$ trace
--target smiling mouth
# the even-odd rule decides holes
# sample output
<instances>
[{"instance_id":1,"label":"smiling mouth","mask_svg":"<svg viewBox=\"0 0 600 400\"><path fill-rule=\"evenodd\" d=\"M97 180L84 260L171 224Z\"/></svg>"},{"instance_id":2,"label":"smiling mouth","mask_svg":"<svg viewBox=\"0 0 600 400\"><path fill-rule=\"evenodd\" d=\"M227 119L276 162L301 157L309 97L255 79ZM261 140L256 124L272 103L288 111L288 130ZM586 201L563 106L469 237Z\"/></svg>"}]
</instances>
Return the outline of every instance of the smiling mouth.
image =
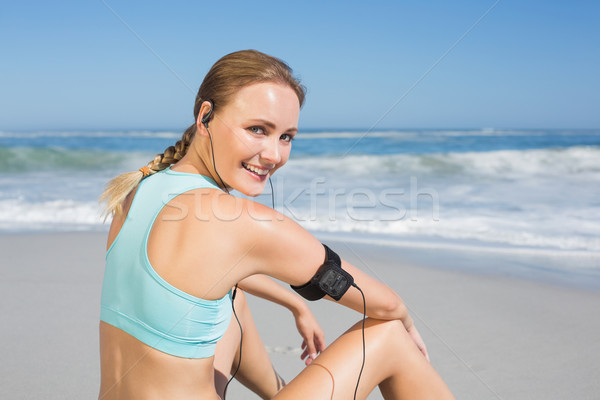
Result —
<instances>
[{"instance_id":1,"label":"smiling mouth","mask_svg":"<svg viewBox=\"0 0 600 400\"><path fill-rule=\"evenodd\" d=\"M256 175L263 176L267 175L268 174L270 170L268 169L264 169L253 166L242 162L242 166L247 170L256 174Z\"/></svg>"}]
</instances>

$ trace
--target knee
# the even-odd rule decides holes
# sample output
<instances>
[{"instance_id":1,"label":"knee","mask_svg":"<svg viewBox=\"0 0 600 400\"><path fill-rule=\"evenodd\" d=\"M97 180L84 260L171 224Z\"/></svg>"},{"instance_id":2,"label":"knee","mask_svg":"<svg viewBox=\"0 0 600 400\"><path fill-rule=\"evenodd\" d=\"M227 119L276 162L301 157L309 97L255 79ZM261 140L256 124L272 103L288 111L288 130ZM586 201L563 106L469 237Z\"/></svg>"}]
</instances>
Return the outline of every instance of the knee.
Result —
<instances>
[{"instance_id":1,"label":"knee","mask_svg":"<svg viewBox=\"0 0 600 400\"><path fill-rule=\"evenodd\" d=\"M365 327L372 332L369 336L373 336L374 341L384 344L388 349L391 346L401 346L405 345L411 341L407 331L401 320L389 320L385 321L373 319L367 319Z\"/></svg>"},{"instance_id":2,"label":"knee","mask_svg":"<svg viewBox=\"0 0 600 400\"><path fill-rule=\"evenodd\" d=\"M381 334L390 334L392 335L397 334L403 331L406 332L406 330L401 320L382 320L371 318L367 318L365 322L365 327L368 328L373 327L377 330L381 332Z\"/></svg>"}]
</instances>

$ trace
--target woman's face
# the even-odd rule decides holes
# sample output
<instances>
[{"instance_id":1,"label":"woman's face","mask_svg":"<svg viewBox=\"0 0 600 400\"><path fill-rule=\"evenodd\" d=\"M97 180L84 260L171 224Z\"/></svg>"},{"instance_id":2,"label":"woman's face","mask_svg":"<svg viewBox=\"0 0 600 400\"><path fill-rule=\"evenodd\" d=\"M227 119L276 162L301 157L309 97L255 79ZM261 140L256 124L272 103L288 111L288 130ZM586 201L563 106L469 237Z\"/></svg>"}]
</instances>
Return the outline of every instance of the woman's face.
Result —
<instances>
[{"instance_id":1,"label":"woman's face","mask_svg":"<svg viewBox=\"0 0 600 400\"><path fill-rule=\"evenodd\" d=\"M212 138L216 168L219 175L227 185L248 196L257 196L262 193L268 177L287 162L291 148L291 141L296 133L300 108L298 98L293 90L288 85L270 82L249 85L239 90L228 104L215 112L209 124L209 128Z\"/></svg>"}]
</instances>

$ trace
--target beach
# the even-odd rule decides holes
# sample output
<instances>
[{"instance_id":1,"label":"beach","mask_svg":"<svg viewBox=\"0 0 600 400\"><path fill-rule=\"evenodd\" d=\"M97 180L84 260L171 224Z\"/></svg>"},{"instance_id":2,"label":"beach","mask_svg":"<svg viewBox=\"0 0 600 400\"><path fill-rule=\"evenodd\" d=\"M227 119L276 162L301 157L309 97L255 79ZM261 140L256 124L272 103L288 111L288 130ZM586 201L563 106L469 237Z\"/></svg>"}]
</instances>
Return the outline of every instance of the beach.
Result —
<instances>
[{"instance_id":1,"label":"beach","mask_svg":"<svg viewBox=\"0 0 600 400\"><path fill-rule=\"evenodd\" d=\"M600 294L597 275L584 276L579 280L564 280L550 271L547 279L511 272L524 268L523 256L461 249L451 250L432 247L386 246L341 240L327 242L350 262L366 270L399 292L408 306L428 346L432 363L458 399L598 399L600 383L597 379L600 349L596 334L600 331ZM27 233L0 235L0 251L2 255L1 304L2 308L0 398L84 399L97 397L99 382L98 327L100 293L104 266L105 233L84 232L80 233ZM271 354L275 367L287 381L304 368L299 356L300 339L289 312L265 301L247 296L261 335ZM325 300L309 304L325 330L327 343L361 318L360 314ZM229 398L249 399L257 398L235 382L229 389ZM381 395L376 391L368 398L380 399ZM472 268L469 264L486 265L483 269ZM569 255L560 262L569 263ZM514 270L503 267L512 263Z\"/></svg>"},{"instance_id":2,"label":"beach","mask_svg":"<svg viewBox=\"0 0 600 400\"><path fill-rule=\"evenodd\" d=\"M108 231L125 191L133 211L123 226L150 235L152 207L187 192L197 198L169 216L168 240L210 251L211 264L234 269L222 252L243 250L226 232L223 204L246 205L245 200L204 201L204 188L210 179L228 194L261 204L247 208L256 224L244 220L236 238L261 241L277 254L291 254L303 236L292 229L280 231L263 219L263 206L295 222L348 261L388 285L401 296L427 346L432 364L458 399L547 400L600 400L600 194L600 57L593 51L600 41L600 2L460 2L224 2L101 2L6 2L0 12L2 66L0 100L0 340L0 399L97 399L100 385L99 319ZM181 319L190 325L177 334L166 319L191 300L177 291L151 294L158 302L135 302L136 312L128 313L124 291L148 293L144 279L119 269L104 292L114 295L113 315L143 314L167 327L174 354L185 352L188 335L213 337L210 322L185 312ZM276 370L288 382L303 370L301 340L291 311L248 294L249 307ZM308 303L331 343L364 316L326 300ZM180 247L173 257L160 246L155 250L181 271L195 268ZM195 278L216 284L204 258L197 261L202 273L182 277L189 286ZM258 398L236 381L229 386L227 400ZM284 255L273 262L282 270L291 266ZM390 357L398 357L387 345L395 340L381 340ZM366 370L384 367L371 357ZM367 290L367 303L375 304L376 293ZM218 289L223 296L238 277ZM259 236L259 225L276 233ZM302 264L317 269L323 259ZM142 377L137 387L154 388ZM383 399L377 388L368 399ZM215 239L209 244L194 234ZM160 180L173 173L181 178ZM215 251L215 242L228 250Z\"/></svg>"}]
</instances>

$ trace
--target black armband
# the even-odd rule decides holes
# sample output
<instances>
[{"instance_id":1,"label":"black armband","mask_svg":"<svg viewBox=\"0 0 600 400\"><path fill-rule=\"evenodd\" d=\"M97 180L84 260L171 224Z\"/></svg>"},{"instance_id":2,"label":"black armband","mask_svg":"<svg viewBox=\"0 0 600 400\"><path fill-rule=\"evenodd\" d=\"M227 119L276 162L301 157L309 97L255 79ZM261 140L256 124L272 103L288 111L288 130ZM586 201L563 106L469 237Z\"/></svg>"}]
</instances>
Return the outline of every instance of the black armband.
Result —
<instances>
[{"instance_id":1,"label":"black armband","mask_svg":"<svg viewBox=\"0 0 600 400\"><path fill-rule=\"evenodd\" d=\"M347 272L342 269L341 264L341 260L339 256L327 246L323 244L326 251L326 258L324 263L317 271L310 281L303 285L297 286L290 285L296 292L306 299L312 301L320 299L327 294L338 302L354 282L353 277Z\"/></svg>"}]
</instances>

